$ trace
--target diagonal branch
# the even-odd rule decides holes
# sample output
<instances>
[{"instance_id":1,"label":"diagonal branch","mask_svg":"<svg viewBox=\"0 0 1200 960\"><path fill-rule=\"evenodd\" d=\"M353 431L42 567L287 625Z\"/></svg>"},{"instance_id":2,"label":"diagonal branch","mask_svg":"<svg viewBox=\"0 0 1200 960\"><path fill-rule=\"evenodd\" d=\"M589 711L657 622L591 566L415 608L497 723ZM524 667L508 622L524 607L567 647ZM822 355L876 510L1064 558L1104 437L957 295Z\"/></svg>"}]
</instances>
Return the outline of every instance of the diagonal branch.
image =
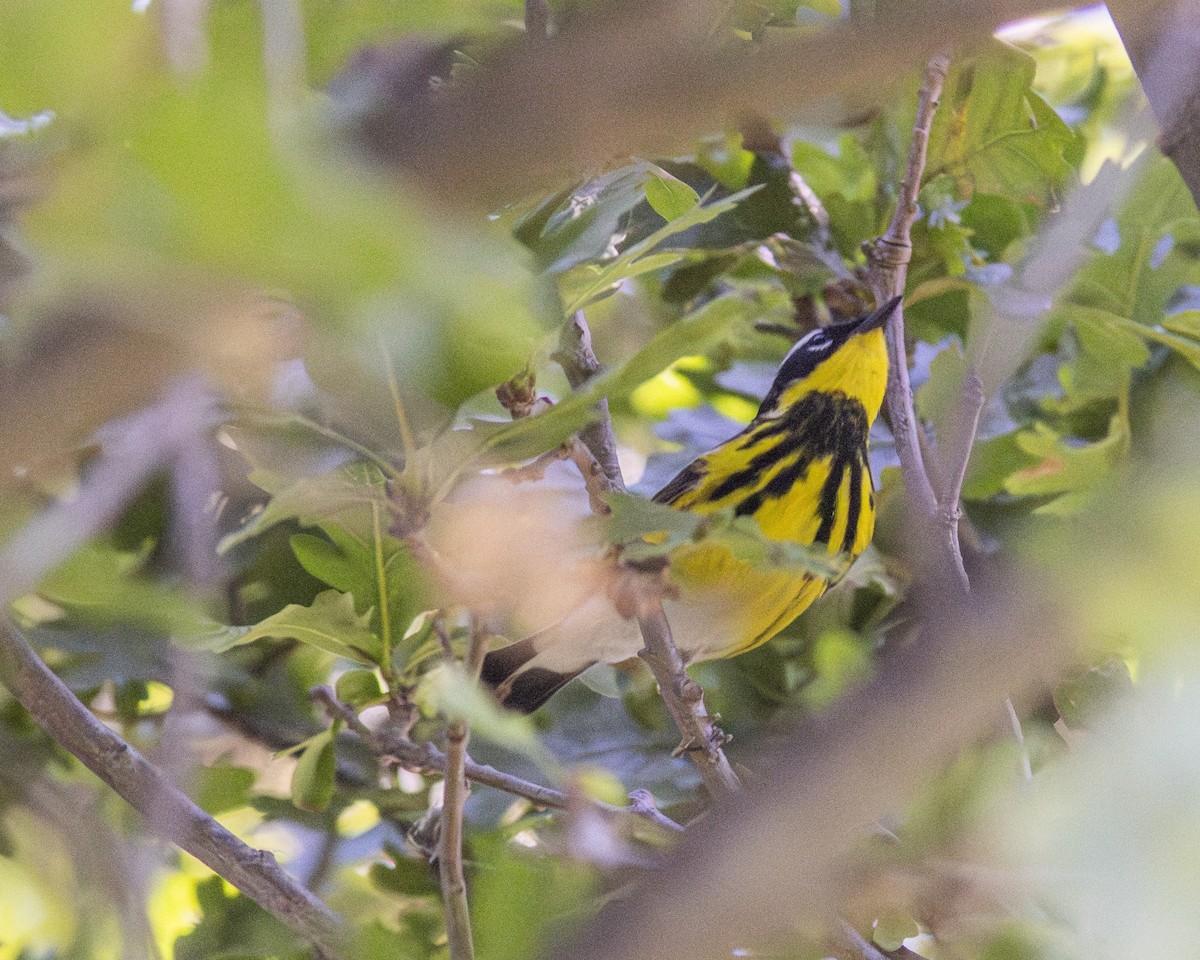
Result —
<instances>
[{"instance_id":1,"label":"diagonal branch","mask_svg":"<svg viewBox=\"0 0 1200 960\"><path fill-rule=\"evenodd\" d=\"M711 795L719 797L738 790L741 784L721 749L726 739L706 712L701 687L689 677L672 635L670 626L660 600L655 599L638 615L644 646L639 655L653 671L662 697L682 736L681 748L694 762ZM593 352L590 331L583 311L577 311L564 326L559 349L554 356L563 368L572 387L577 388L603 369ZM606 400L600 402L601 417L580 434L580 438L595 457L605 475L598 480L607 480L607 489L623 491L625 487L618 459ZM589 473L580 465L586 480Z\"/></svg>"},{"instance_id":2,"label":"diagonal branch","mask_svg":"<svg viewBox=\"0 0 1200 960\"><path fill-rule=\"evenodd\" d=\"M692 759L711 796L715 799L735 793L740 789L740 782L725 756L722 748L727 739L706 711L701 686L690 678L672 636L670 626L660 600L655 598L639 613L638 620L644 643L638 656L648 664L656 679L661 694L682 736L679 750Z\"/></svg>"},{"instance_id":3,"label":"diagonal branch","mask_svg":"<svg viewBox=\"0 0 1200 960\"><path fill-rule=\"evenodd\" d=\"M152 832L194 856L327 955L339 956L342 934L338 920L327 907L281 868L271 853L250 847L215 821L176 788L163 773L126 742L96 719L48 668L14 627L0 623L0 679L42 728L139 812Z\"/></svg>"}]
</instances>

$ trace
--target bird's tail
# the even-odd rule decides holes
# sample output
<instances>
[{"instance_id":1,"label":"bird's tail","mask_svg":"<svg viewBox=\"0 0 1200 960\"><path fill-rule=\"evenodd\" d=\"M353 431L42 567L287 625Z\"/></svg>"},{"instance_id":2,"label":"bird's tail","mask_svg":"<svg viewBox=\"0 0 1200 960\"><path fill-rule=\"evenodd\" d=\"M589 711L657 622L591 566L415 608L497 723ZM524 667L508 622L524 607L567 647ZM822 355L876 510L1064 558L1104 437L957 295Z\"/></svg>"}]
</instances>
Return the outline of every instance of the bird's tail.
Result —
<instances>
[{"instance_id":1,"label":"bird's tail","mask_svg":"<svg viewBox=\"0 0 1200 960\"><path fill-rule=\"evenodd\" d=\"M487 654L482 667L482 680L496 691L497 695L506 706L523 713L530 713L542 706L551 696L593 664L588 662L576 669L560 672L530 663L543 648L545 634L536 634Z\"/></svg>"}]
</instances>

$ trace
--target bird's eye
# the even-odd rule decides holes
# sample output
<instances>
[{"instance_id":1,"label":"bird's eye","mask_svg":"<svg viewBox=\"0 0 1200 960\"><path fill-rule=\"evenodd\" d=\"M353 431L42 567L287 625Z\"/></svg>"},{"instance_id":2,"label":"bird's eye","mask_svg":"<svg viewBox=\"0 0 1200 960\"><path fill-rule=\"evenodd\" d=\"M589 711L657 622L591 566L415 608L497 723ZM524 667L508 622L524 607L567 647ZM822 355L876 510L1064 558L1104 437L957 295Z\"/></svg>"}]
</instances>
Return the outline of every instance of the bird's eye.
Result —
<instances>
[{"instance_id":1,"label":"bird's eye","mask_svg":"<svg viewBox=\"0 0 1200 960\"><path fill-rule=\"evenodd\" d=\"M827 336L821 335L814 338L806 347L810 352L825 352L832 348L833 343Z\"/></svg>"}]
</instances>

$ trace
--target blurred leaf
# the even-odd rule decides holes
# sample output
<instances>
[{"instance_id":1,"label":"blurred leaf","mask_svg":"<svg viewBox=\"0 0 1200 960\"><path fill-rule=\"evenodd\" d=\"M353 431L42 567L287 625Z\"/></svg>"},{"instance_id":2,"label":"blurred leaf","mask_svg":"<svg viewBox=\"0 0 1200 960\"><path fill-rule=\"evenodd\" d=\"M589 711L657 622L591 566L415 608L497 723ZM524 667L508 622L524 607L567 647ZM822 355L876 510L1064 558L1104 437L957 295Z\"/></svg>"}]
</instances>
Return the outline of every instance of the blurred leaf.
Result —
<instances>
[{"instance_id":1,"label":"blurred leaf","mask_svg":"<svg viewBox=\"0 0 1200 960\"><path fill-rule=\"evenodd\" d=\"M1060 368L1059 376L1070 403L1088 402L1100 398L1112 398L1121 394L1128 384L1130 373L1150 360L1150 353L1139 334L1143 328L1121 317L1096 309L1068 305L1063 308L1064 315L1073 323L1081 350L1080 355L1071 363ZM1057 404L1056 409L1061 409L1067 404Z\"/></svg>"},{"instance_id":2,"label":"blurred leaf","mask_svg":"<svg viewBox=\"0 0 1200 960\"><path fill-rule=\"evenodd\" d=\"M194 794L196 802L206 813L215 816L243 806L248 802L251 789L257 778L257 773L249 768L219 764L202 768L199 772L199 782Z\"/></svg>"},{"instance_id":3,"label":"blurred leaf","mask_svg":"<svg viewBox=\"0 0 1200 960\"><path fill-rule=\"evenodd\" d=\"M435 896L438 892L437 868L427 862L416 857L403 855L397 852L393 854L391 865L376 863L370 866L369 875L372 882L387 891L408 896Z\"/></svg>"},{"instance_id":4,"label":"blurred leaf","mask_svg":"<svg viewBox=\"0 0 1200 960\"><path fill-rule=\"evenodd\" d=\"M132 625L163 635L195 627L205 619L202 608L181 589L152 580L141 571L148 558L149 543L145 552L123 551L102 539L86 544L44 578L36 591L40 597L66 610L74 620L97 627Z\"/></svg>"},{"instance_id":5,"label":"blurred leaf","mask_svg":"<svg viewBox=\"0 0 1200 960\"><path fill-rule=\"evenodd\" d=\"M646 182L645 191L646 199L655 212L669 222L686 214L700 203L700 197L694 189L684 182L661 168L654 168L651 178Z\"/></svg>"},{"instance_id":6,"label":"blurred leaf","mask_svg":"<svg viewBox=\"0 0 1200 960\"><path fill-rule=\"evenodd\" d=\"M1054 500L1036 509L1035 513L1059 513L1068 514L1078 511L1088 500L1092 494L1109 480L1118 464L1124 461L1129 445L1128 423L1120 413L1112 417L1107 437L1094 443L1086 444L1069 442L1044 423L1035 423L1032 429L1020 432L1016 437L1016 443L1022 452L1038 459L1036 464L1011 474L1003 485L1007 492L1022 496L1055 496Z\"/></svg>"},{"instance_id":7,"label":"blurred leaf","mask_svg":"<svg viewBox=\"0 0 1200 960\"><path fill-rule=\"evenodd\" d=\"M1075 672L1061 682L1054 691L1054 702L1065 724L1072 729L1088 729L1094 727L1098 719L1109 714L1116 705L1134 689L1128 665L1120 658L1113 656L1100 663Z\"/></svg>"},{"instance_id":8,"label":"blurred leaf","mask_svg":"<svg viewBox=\"0 0 1200 960\"><path fill-rule=\"evenodd\" d=\"M207 629L176 636L177 641L194 648L220 652L267 637L293 639L341 657L369 666L377 664L382 651L380 638L370 629L371 615L369 611L361 615L356 614L353 595L328 589L318 595L309 607L293 604L253 626L231 626L213 624Z\"/></svg>"},{"instance_id":9,"label":"blurred leaf","mask_svg":"<svg viewBox=\"0 0 1200 960\"><path fill-rule=\"evenodd\" d=\"M338 699L360 709L365 706L378 702L385 694L375 670L351 670L344 673L336 680L335 691Z\"/></svg>"},{"instance_id":10,"label":"blurred leaf","mask_svg":"<svg viewBox=\"0 0 1200 960\"><path fill-rule=\"evenodd\" d=\"M1076 278L1069 299L1082 306L1099 308L1150 329L1162 322L1166 306L1181 284L1200 280L1200 262L1197 257L1197 244L1200 239L1200 216L1175 166L1164 157L1156 157L1148 166L1146 174L1124 202L1116 218L1105 225L1110 238L1097 237L1095 254Z\"/></svg>"},{"instance_id":11,"label":"blurred leaf","mask_svg":"<svg viewBox=\"0 0 1200 960\"><path fill-rule=\"evenodd\" d=\"M1073 150L1075 135L1032 88L1036 64L1029 54L995 39L975 58L953 62L930 133L926 179L947 173L959 182L961 194L967 199L977 192L1002 195L1021 201L1046 201L1071 173L1068 156Z\"/></svg>"},{"instance_id":12,"label":"blurred leaf","mask_svg":"<svg viewBox=\"0 0 1200 960\"><path fill-rule=\"evenodd\" d=\"M885 951L890 952L899 950L903 947L905 939L917 936L920 932L918 925L912 917L903 911L891 911L880 916L875 920L872 935L873 942Z\"/></svg>"},{"instance_id":13,"label":"blurred leaf","mask_svg":"<svg viewBox=\"0 0 1200 960\"><path fill-rule=\"evenodd\" d=\"M279 960L301 960L309 954L307 947L297 944L295 936L277 920L248 898L239 894L227 895L222 877L213 876L197 884L196 893L201 910L201 920L194 930L174 942L175 960L249 960L275 958Z\"/></svg>"},{"instance_id":14,"label":"blurred leaf","mask_svg":"<svg viewBox=\"0 0 1200 960\"><path fill-rule=\"evenodd\" d=\"M330 729L314 737L301 752L293 774L291 789L292 802L300 809L313 812L321 812L327 808L333 797L336 762L334 752L333 733Z\"/></svg>"},{"instance_id":15,"label":"blurred leaf","mask_svg":"<svg viewBox=\"0 0 1200 960\"><path fill-rule=\"evenodd\" d=\"M442 664L424 674L412 696L413 700L427 716L440 715L451 721L464 720L473 733L494 743L527 756L544 771L555 772L559 765L537 738L532 722L528 716L504 709L490 692L464 674L460 668Z\"/></svg>"},{"instance_id":16,"label":"blurred leaf","mask_svg":"<svg viewBox=\"0 0 1200 960\"><path fill-rule=\"evenodd\" d=\"M579 924L600 905L591 902L596 881L592 871L584 865L570 860L545 856L515 847L504 848L493 838L490 843L481 846L493 868L479 875L474 886L473 919L477 935L479 956L495 960L523 960L542 955L553 938L560 938L568 932L567 923Z\"/></svg>"},{"instance_id":17,"label":"blurred leaf","mask_svg":"<svg viewBox=\"0 0 1200 960\"><path fill-rule=\"evenodd\" d=\"M265 507L254 515L237 531L222 539L218 550L224 553L282 522L293 519L308 527L328 520L359 529L369 528L372 505L377 506L386 513L391 507L382 473L374 466L356 463L313 477L304 477L291 483L279 484L274 477L260 473L253 474L251 479L272 495ZM315 558L322 569L333 572L332 558L325 556ZM333 575L341 577L348 575L348 569L342 565ZM306 540L301 549L311 545Z\"/></svg>"}]
</instances>

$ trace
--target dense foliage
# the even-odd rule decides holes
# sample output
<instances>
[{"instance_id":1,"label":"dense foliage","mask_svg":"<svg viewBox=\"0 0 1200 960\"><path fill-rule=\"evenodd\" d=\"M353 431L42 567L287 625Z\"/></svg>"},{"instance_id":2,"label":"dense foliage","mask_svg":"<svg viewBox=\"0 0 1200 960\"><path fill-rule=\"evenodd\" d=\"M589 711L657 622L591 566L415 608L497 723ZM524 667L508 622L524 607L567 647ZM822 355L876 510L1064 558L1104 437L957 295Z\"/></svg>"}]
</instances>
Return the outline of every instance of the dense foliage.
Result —
<instances>
[{"instance_id":1,"label":"dense foliage","mask_svg":"<svg viewBox=\"0 0 1200 960\"><path fill-rule=\"evenodd\" d=\"M448 721L467 721L472 759L577 798L566 813L476 785L466 806L469 896L479 957L527 959L620 901L676 836L644 818L587 812L644 788L673 819L688 822L705 798L644 666L596 667L530 719L506 713L450 663L475 624L518 639L570 599L556 572L581 552L635 542L648 560L695 536L722 537L756 563L782 562L750 523L705 524L618 494L606 519L592 518L575 468L560 462L523 484L496 474L550 451L587 426L606 397L630 489L645 495L752 416L783 353L804 330L870 305L863 247L887 227L905 164L919 78L822 128L753 116L652 159L627 156L481 212L379 168L361 153L355 132L377 96L375 65L423 55L418 97L438 97L523 42L520 3L365 0L264 4L297 22L282 26L240 0L195 4L9 0L0 33L5 312L0 524L12 536L79 484L114 426L196 371L220 393L213 443L152 465L132 502L11 605L11 618L81 701L175 777L188 796L253 845L269 849L351 923L362 958L447 956L436 864L440 776L390 767L310 693L323 684L372 723L402 699L412 742L442 744ZM1074 665L1039 701L1020 703L1022 744L1011 734L997 689L995 736L966 746L858 852L842 915L882 950L970 958L1184 956L1197 940L1194 799L1197 793L1194 555L1200 347L1200 217L1173 164L1127 132L1141 91L1108 18L1096 11L1018 27L953 64L931 134L905 302L915 406L932 442L953 432L968 366L980 370L988 397L963 489L968 569L1005 571L1005 589L1055 597L1074 637ZM0 958L144 956L143 936L165 957L305 956L293 933L196 862L149 840L136 818L7 698L0 709ZM901 473L886 422L871 437L880 516L875 542L842 584L772 642L747 655L694 668L753 792L755 757L872 677L918 630ZM712 36L747 53L842 16L838 3L736 2L710 25ZM816 957L849 949L835 934L803 927L754 943L713 943L713 955ZM1042 325L1018 331L999 307L1058 260L1070 269ZM583 310L605 372L573 391L558 361L560 327ZM1074 195L1094 189L1113 205L1098 230L1055 247ZM554 404L518 420L495 397L499 385Z\"/></svg>"}]
</instances>

